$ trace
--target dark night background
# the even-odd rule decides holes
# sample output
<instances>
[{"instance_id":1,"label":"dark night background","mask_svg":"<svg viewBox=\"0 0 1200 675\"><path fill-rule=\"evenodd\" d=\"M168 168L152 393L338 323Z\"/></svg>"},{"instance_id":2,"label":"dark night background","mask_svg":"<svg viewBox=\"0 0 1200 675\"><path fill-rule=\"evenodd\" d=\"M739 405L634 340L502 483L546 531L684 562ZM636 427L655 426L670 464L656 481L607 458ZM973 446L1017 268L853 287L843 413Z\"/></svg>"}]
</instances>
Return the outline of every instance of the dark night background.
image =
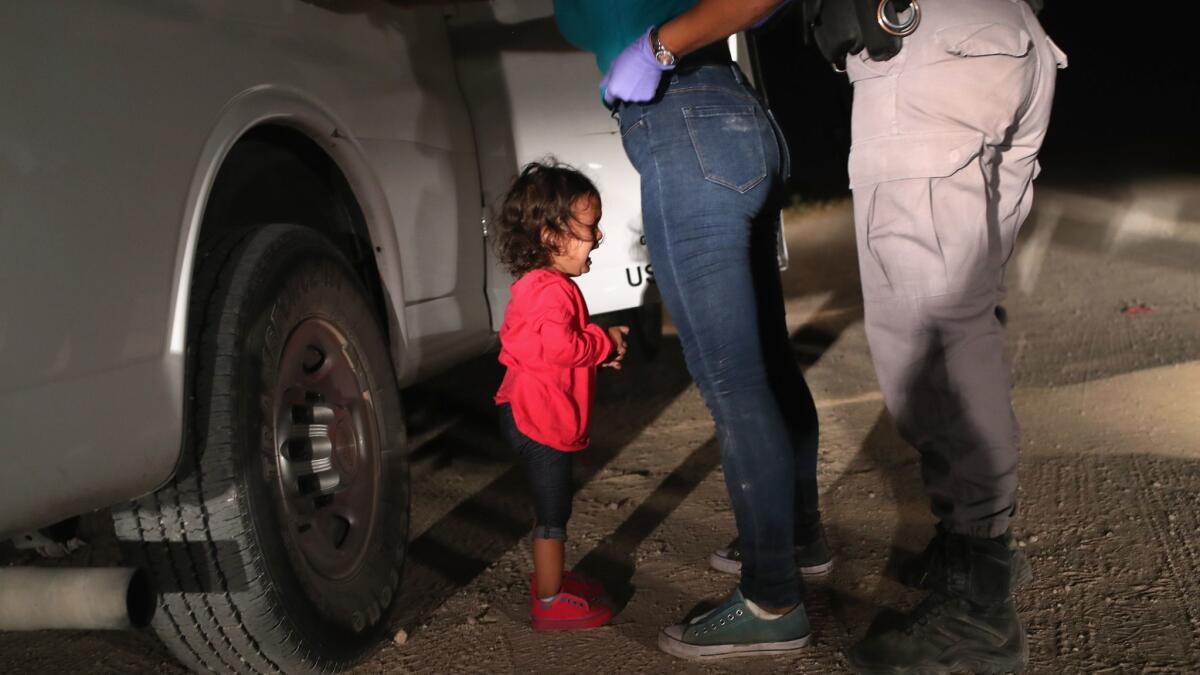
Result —
<instances>
[{"instance_id":1,"label":"dark night background","mask_svg":"<svg viewBox=\"0 0 1200 675\"><path fill-rule=\"evenodd\" d=\"M1069 67L1059 73L1053 117L1041 158L1044 181L1087 181L1097 189L1103 189L1105 180L1159 172L1200 173L1200 75L1196 68L1196 46L1200 41L1200 26L1189 17L1191 3L1145 3L1123 4L1077 0L1049 0L1039 16L1047 32L1069 57ZM849 146L850 87L844 75L833 72L814 47L795 48L804 41L798 14L793 10L757 36L758 63L766 81L767 95L787 135L793 158L792 194L801 199L821 199L847 194L846 158Z\"/></svg>"}]
</instances>

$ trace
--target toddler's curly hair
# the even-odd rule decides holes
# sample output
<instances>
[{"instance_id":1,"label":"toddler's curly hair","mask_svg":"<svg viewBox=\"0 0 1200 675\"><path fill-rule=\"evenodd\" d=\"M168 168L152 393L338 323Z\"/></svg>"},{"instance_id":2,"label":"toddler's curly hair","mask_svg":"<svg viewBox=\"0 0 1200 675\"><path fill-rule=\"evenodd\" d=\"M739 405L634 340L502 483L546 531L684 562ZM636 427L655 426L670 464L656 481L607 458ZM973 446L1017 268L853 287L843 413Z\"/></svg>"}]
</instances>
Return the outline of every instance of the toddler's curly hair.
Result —
<instances>
[{"instance_id":1,"label":"toddler's curly hair","mask_svg":"<svg viewBox=\"0 0 1200 675\"><path fill-rule=\"evenodd\" d=\"M502 202L494 220L497 234L495 249L500 261L514 277L519 277L530 271L551 265L551 255L558 252L557 245L565 237L574 236L570 228L573 206L580 197L593 196L599 200L599 191L591 180L575 169L548 157L545 161L528 163L513 181ZM544 238L543 231L549 230L550 236Z\"/></svg>"}]
</instances>

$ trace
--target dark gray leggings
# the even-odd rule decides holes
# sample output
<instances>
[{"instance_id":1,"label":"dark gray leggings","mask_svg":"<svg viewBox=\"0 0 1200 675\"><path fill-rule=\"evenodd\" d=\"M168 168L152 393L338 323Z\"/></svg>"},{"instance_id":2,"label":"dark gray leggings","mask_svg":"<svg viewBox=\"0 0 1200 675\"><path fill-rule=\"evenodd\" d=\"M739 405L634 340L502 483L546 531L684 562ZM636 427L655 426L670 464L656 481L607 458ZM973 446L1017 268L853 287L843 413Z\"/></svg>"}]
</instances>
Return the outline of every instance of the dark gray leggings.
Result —
<instances>
[{"instance_id":1,"label":"dark gray leggings","mask_svg":"<svg viewBox=\"0 0 1200 675\"><path fill-rule=\"evenodd\" d=\"M557 450L528 438L517 428L510 405L502 404L499 410L501 430L506 440L519 456L523 464L531 491L536 520L532 536L536 539L566 539L566 526L572 511L572 453Z\"/></svg>"}]
</instances>

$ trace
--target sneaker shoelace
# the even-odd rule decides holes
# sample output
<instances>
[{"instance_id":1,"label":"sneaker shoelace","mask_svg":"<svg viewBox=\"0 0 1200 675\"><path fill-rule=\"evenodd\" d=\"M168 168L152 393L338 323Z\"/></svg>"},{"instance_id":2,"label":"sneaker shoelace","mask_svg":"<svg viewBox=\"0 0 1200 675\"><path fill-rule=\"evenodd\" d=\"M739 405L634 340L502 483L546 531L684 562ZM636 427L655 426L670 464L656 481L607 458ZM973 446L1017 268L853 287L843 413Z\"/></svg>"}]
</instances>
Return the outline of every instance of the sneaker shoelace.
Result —
<instances>
[{"instance_id":1,"label":"sneaker shoelace","mask_svg":"<svg viewBox=\"0 0 1200 675\"><path fill-rule=\"evenodd\" d=\"M712 632L717 632L727 626L732 624L738 618L744 615L745 609L739 608L735 610L731 609L724 617L715 618L707 621L705 626L701 628L698 634L703 635Z\"/></svg>"}]
</instances>

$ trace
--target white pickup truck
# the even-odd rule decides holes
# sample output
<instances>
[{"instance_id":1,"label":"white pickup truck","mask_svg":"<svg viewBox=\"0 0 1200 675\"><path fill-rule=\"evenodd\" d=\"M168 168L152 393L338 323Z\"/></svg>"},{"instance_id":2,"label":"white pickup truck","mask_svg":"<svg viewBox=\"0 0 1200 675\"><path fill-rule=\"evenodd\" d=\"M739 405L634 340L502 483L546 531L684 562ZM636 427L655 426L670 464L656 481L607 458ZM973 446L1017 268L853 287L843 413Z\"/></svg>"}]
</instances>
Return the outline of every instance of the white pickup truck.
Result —
<instances>
[{"instance_id":1,"label":"white pickup truck","mask_svg":"<svg viewBox=\"0 0 1200 675\"><path fill-rule=\"evenodd\" d=\"M45 528L80 514L110 507L129 567L143 569L157 591L141 614L179 660L197 672L331 672L350 666L377 641L401 580L409 509L405 432L399 389L493 347L511 284L487 246L487 213L522 163L550 154L587 172L603 191L606 239L580 283L595 315L643 305L652 275L641 238L637 177L623 154L614 123L600 104L594 59L566 44L555 30L551 0L436 1L422 0L49 0L0 4L0 298L0 540ZM43 625L92 625L61 599L36 606ZM108 576L81 583L76 593L125 593ZM0 629L34 610L18 605L0 608Z\"/></svg>"}]
</instances>

